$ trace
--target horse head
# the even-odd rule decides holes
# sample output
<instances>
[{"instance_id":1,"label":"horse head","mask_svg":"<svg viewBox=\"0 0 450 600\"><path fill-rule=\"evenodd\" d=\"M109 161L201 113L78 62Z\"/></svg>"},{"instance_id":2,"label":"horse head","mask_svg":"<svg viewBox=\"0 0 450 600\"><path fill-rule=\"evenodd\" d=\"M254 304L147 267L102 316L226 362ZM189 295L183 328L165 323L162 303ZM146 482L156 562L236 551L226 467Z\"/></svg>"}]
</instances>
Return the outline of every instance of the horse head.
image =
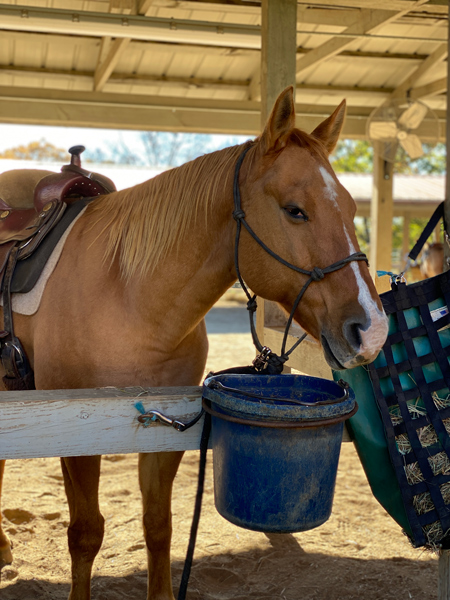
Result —
<instances>
[{"instance_id":1,"label":"horse head","mask_svg":"<svg viewBox=\"0 0 450 600\"><path fill-rule=\"evenodd\" d=\"M329 155L337 143L345 115L345 101L309 135L295 128L295 113L292 86L278 97L263 134L257 140L242 168L240 179L242 202L248 224L267 247L291 264L306 270L323 269L346 258L359 251L353 221L356 210L355 202L337 178L329 162ZM387 333L387 320L369 272L366 262L352 260L336 271L328 273L319 281L313 281L304 294L293 317L308 333L321 342L328 363L335 369L350 368L374 360L385 341ZM309 277L282 264L256 243L244 228L240 243L240 267L244 278L255 293L267 299L278 302L286 311L290 312L301 289Z\"/></svg>"}]
</instances>

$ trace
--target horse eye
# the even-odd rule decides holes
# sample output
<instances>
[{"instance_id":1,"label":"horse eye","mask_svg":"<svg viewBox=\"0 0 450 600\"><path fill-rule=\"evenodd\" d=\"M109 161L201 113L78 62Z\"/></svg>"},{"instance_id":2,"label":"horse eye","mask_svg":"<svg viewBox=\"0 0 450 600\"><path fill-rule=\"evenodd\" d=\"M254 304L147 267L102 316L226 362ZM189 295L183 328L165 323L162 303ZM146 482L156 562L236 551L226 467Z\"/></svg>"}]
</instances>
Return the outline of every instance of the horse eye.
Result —
<instances>
[{"instance_id":1,"label":"horse eye","mask_svg":"<svg viewBox=\"0 0 450 600\"><path fill-rule=\"evenodd\" d=\"M304 221L308 221L308 217L304 211L298 207L291 205L293 206L289 206L283 207L286 212L292 217L296 219Z\"/></svg>"}]
</instances>

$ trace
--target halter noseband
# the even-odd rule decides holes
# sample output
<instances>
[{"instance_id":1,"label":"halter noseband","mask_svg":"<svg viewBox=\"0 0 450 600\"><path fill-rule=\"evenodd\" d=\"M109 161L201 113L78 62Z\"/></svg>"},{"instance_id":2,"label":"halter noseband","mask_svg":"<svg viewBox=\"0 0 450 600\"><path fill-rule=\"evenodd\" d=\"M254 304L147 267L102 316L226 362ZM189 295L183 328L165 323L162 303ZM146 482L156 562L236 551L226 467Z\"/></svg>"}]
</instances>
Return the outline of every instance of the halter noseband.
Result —
<instances>
[{"instance_id":1,"label":"halter noseband","mask_svg":"<svg viewBox=\"0 0 450 600\"><path fill-rule=\"evenodd\" d=\"M306 270L289 263L273 251L260 239L247 222L245 213L242 208L239 184L239 172L246 154L252 146L248 145L243 151L236 162L233 187L234 205L233 217L236 221L237 227L236 231L234 259L236 272L240 283L248 299L247 308L249 312L251 333L253 342L260 354L256 358L253 364L257 370L271 372L281 372L284 364L288 359L290 355L306 337L307 333L304 333L290 349L286 352L286 343L295 312L306 290L313 281L321 281L329 273L337 271L353 261L364 261L368 263L367 256L361 252L357 252L340 261L334 263L324 268L315 267L311 270ZM254 314L257 308L256 295L251 296L244 282L239 269L239 242L241 230L241 225L243 225L256 242L271 256L290 269L309 277L301 289L295 300L285 328L280 355L276 354L259 342L254 321Z\"/></svg>"}]
</instances>

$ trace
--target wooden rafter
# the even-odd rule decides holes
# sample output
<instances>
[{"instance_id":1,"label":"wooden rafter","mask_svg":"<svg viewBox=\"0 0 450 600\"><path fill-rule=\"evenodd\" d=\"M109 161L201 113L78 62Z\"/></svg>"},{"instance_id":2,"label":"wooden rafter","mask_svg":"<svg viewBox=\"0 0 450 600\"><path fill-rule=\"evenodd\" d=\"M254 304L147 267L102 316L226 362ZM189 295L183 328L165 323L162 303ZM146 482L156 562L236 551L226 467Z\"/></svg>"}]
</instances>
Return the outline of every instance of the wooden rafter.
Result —
<instances>
[{"instance_id":1,"label":"wooden rafter","mask_svg":"<svg viewBox=\"0 0 450 600\"><path fill-rule=\"evenodd\" d=\"M172 88L178 84L182 89L193 88L207 88L217 90L241 90L247 93L250 85L246 80L208 78L173 76L163 76L143 74L134 74L118 72L113 72L107 81L122 85L159 86L168 86ZM315 84L296 84L297 92L301 94L305 92L341 97L344 93L347 98L357 98L361 96L365 98L369 95L374 95L378 98L388 97L393 90L392 88L369 86L342 86ZM0 65L0 74L12 75L16 77L38 77L44 79L59 78L63 77L72 81L80 81L85 79L88 84L96 74L92 71L76 71L64 69L37 67L32 69L28 67ZM248 95L250 100L250 93Z\"/></svg>"},{"instance_id":2,"label":"wooden rafter","mask_svg":"<svg viewBox=\"0 0 450 600\"><path fill-rule=\"evenodd\" d=\"M101 91L117 64L122 54L130 42L130 38L119 38L112 43L105 59L98 65L94 75L94 91Z\"/></svg>"},{"instance_id":3,"label":"wooden rafter","mask_svg":"<svg viewBox=\"0 0 450 600\"><path fill-rule=\"evenodd\" d=\"M411 73L407 77L394 91L391 96L394 98L404 96L418 83L423 76L427 74L438 64L447 58L448 54L447 42L439 45L435 51L431 54Z\"/></svg>"},{"instance_id":4,"label":"wooden rafter","mask_svg":"<svg viewBox=\"0 0 450 600\"><path fill-rule=\"evenodd\" d=\"M337 37L333 37L327 41L311 51L305 56L297 59L297 75L312 66L317 66L346 49L357 37L358 35L375 33L381 27L391 23L409 12L412 8L404 9L394 13L393 10L372 10L368 9L362 10L356 21ZM417 8L426 2L426 0L419 0L412 5ZM411 3L403 2L404 5Z\"/></svg>"},{"instance_id":5,"label":"wooden rafter","mask_svg":"<svg viewBox=\"0 0 450 600\"><path fill-rule=\"evenodd\" d=\"M410 93L410 97L414 99L419 99L438 95L443 93L447 91L447 77L443 77L425 85L416 87L412 89Z\"/></svg>"}]
</instances>

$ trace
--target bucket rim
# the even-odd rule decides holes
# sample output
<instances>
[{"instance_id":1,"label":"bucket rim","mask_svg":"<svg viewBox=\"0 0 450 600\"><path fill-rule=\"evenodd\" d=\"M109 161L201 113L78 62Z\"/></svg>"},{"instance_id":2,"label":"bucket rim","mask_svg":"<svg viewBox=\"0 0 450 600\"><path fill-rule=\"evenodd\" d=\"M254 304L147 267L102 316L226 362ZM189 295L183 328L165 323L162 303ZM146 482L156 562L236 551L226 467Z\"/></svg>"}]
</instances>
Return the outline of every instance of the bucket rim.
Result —
<instances>
[{"instance_id":1,"label":"bucket rim","mask_svg":"<svg viewBox=\"0 0 450 600\"><path fill-rule=\"evenodd\" d=\"M354 409L355 401L353 390L348 387L348 395L343 393L342 385L338 385L335 381L326 379L294 374L270 375L243 375L227 374L208 377L204 382L202 396L215 404L219 409L220 413L225 412L236 416L252 419L270 421L287 421L296 422L303 420L323 421L327 419L350 413ZM234 387L242 386L244 393L240 394L238 388L229 393L218 386L209 387L209 383L218 381ZM288 402L291 398L303 401L301 402ZM258 392L249 396L244 391ZM281 397L280 403L276 401L277 393ZM324 403L324 399L331 400Z\"/></svg>"},{"instance_id":2,"label":"bucket rim","mask_svg":"<svg viewBox=\"0 0 450 600\"><path fill-rule=\"evenodd\" d=\"M320 427L335 425L345 421L355 415L358 409L358 404L355 400L353 408L350 412L338 415L333 417L314 419L305 419L294 421L278 420L274 421L251 419L239 417L230 414L219 412L213 409L209 400L204 397L202 399L202 408L213 417L219 418L222 420L242 425L262 427L263 428L288 429L300 429Z\"/></svg>"}]
</instances>

